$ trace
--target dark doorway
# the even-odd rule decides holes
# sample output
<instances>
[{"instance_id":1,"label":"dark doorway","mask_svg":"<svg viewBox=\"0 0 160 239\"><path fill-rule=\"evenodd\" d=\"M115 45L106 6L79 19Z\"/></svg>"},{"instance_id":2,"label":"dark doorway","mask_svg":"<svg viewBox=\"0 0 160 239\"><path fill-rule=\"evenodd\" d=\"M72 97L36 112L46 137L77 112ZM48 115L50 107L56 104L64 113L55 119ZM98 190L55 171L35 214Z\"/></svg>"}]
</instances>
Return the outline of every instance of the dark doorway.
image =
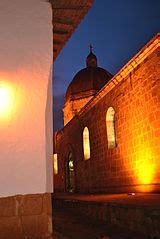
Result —
<instances>
[{"instance_id":1,"label":"dark doorway","mask_svg":"<svg viewBox=\"0 0 160 239\"><path fill-rule=\"evenodd\" d=\"M70 152L67 159L66 166L66 191L68 192L72 192L70 193L74 192L75 187L74 170L74 163L73 154Z\"/></svg>"}]
</instances>

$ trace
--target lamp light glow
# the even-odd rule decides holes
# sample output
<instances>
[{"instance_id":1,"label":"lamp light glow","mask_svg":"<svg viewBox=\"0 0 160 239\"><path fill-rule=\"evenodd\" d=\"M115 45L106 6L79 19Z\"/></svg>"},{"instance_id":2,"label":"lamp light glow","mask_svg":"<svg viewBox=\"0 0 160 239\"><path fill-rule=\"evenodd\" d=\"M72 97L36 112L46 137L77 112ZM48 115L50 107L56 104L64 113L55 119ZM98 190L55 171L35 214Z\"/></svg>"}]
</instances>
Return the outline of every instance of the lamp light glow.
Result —
<instances>
[{"instance_id":1,"label":"lamp light glow","mask_svg":"<svg viewBox=\"0 0 160 239\"><path fill-rule=\"evenodd\" d=\"M13 101L12 92L11 88L7 85L3 84L0 84L0 118L4 118L8 116L10 114L12 107Z\"/></svg>"},{"instance_id":2,"label":"lamp light glow","mask_svg":"<svg viewBox=\"0 0 160 239\"><path fill-rule=\"evenodd\" d=\"M149 162L149 160L140 164L139 165L138 175L139 179L142 184L148 184L152 183L153 178L154 176L155 168L153 164Z\"/></svg>"},{"instance_id":3,"label":"lamp light glow","mask_svg":"<svg viewBox=\"0 0 160 239\"><path fill-rule=\"evenodd\" d=\"M142 145L141 150L138 154L137 152L137 170L135 171L138 181L137 183L143 185L144 185L144 190L142 187L142 191L145 192L146 190L145 184L146 186L147 184L147 190L152 191L152 183L154 182L154 178L156 173L156 170L154 162L154 154L151 149L150 150L149 144L145 143L146 144Z\"/></svg>"}]
</instances>

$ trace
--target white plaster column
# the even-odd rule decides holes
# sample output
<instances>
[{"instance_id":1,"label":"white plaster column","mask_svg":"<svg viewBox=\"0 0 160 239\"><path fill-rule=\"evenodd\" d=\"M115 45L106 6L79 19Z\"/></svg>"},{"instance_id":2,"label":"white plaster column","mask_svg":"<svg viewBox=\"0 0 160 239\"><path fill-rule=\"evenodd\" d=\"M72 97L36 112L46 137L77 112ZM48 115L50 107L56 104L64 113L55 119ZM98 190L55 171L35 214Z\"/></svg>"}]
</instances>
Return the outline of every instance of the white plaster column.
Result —
<instances>
[{"instance_id":1,"label":"white plaster column","mask_svg":"<svg viewBox=\"0 0 160 239\"><path fill-rule=\"evenodd\" d=\"M50 4L44 0L6 0L0 2L0 90L5 89L9 89L9 103L0 112L0 197L9 196L19 194L28 194L52 192L52 94L51 90L52 66L52 54L53 50L52 41L52 10ZM1 101L3 94L0 93Z\"/></svg>"}]
</instances>

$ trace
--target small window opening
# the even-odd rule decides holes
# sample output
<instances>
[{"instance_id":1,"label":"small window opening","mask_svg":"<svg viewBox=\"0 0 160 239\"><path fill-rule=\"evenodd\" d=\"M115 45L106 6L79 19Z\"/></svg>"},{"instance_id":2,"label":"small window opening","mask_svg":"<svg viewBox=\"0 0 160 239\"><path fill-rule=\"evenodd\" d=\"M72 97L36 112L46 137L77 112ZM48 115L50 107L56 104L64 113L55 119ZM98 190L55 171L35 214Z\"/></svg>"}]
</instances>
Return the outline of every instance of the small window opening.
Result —
<instances>
[{"instance_id":1,"label":"small window opening","mask_svg":"<svg viewBox=\"0 0 160 239\"><path fill-rule=\"evenodd\" d=\"M108 144L108 148L115 148L116 146L116 140L115 125L115 110L111 107L109 108L108 108L106 116L106 122L107 134Z\"/></svg>"},{"instance_id":2,"label":"small window opening","mask_svg":"<svg viewBox=\"0 0 160 239\"><path fill-rule=\"evenodd\" d=\"M53 162L54 174L57 175L58 173L58 157L56 153L53 155Z\"/></svg>"},{"instance_id":3,"label":"small window opening","mask_svg":"<svg viewBox=\"0 0 160 239\"><path fill-rule=\"evenodd\" d=\"M90 146L89 135L89 131L87 127L85 127L83 131L83 146L84 156L84 160L88 160L90 157Z\"/></svg>"}]
</instances>

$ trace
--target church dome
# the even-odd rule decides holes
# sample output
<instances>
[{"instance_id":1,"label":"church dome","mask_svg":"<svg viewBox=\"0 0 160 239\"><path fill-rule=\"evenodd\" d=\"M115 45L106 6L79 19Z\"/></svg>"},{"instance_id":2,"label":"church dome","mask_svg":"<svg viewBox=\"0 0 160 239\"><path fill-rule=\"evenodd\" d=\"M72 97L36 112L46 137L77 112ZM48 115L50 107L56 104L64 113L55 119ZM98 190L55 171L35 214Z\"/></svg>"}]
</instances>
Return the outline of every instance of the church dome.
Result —
<instances>
[{"instance_id":1,"label":"church dome","mask_svg":"<svg viewBox=\"0 0 160 239\"><path fill-rule=\"evenodd\" d=\"M97 57L92 53L92 49L86 59L86 68L85 68L81 70L75 75L68 88L66 93L65 102L69 100L86 97L91 95L95 95L112 77L112 75L104 69L97 66Z\"/></svg>"},{"instance_id":2,"label":"church dome","mask_svg":"<svg viewBox=\"0 0 160 239\"><path fill-rule=\"evenodd\" d=\"M65 101L63 109L64 115L64 125L65 125L83 108L95 95L112 77L112 75L104 69L97 66L97 57L93 54L92 49L93 48L90 48L90 52L86 59L86 68L85 68L81 70L75 75L68 88L66 92Z\"/></svg>"},{"instance_id":3,"label":"church dome","mask_svg":"<svg viewBox=\"0 0 160 239\"><path fill-rule=\"evenodd\" d=\"M85 98L87 93L87 92L92 94L97 92L98 91L111 79L112 75L104 69L99 67L88 67L79 71L75 76L71 82L67 90L65 99L66 101L70 99L78 98L84 95Z\"/></svg>"}]
</instances>

